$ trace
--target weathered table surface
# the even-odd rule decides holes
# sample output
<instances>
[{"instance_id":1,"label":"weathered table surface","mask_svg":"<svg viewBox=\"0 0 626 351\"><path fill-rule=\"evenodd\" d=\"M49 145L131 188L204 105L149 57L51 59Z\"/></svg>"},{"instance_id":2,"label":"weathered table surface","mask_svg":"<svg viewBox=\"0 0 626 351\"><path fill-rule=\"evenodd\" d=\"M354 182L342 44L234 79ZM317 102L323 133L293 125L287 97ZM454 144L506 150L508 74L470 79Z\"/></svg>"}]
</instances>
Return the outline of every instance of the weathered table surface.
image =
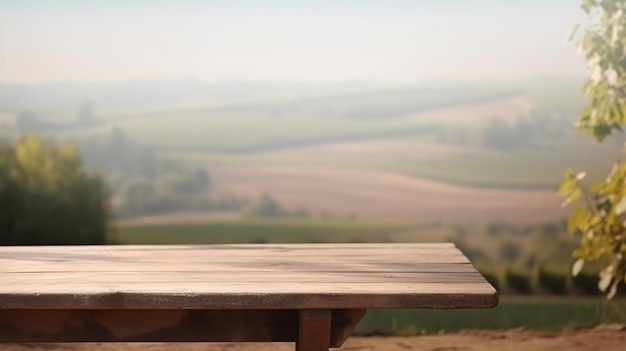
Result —
<instances>
[{"instance_id":1,"label":"weathered table surface","mask_svg":"<svg viewBox=\"0 0 626 351\"><path fill-rule=\"evenodd\" d=\"M324 350L341 345L368 309L381 308L488 308L498 304L497 292L474 268L466 257L452 243L432 244L277 244L142 246L68 246L0 247L0 341L294 341L298 350Z\"/></svg>"}]
</instances>

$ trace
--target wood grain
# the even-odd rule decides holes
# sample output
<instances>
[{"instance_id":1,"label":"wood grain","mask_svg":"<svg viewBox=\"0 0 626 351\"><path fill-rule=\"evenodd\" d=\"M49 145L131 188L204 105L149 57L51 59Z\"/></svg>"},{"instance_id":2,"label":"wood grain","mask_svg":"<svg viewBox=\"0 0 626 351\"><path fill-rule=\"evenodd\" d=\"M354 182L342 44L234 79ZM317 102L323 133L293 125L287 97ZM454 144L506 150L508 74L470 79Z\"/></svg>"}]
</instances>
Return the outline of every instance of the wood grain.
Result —
<instances>
[{"instance_id":1,"label":"wood grain","mask_svg":"<svg viewBox=\"0 0 626 351\"><path fill-rule=\"evenodd\" d=\"M330 346L331 332L331 310L299 310L299 332L298 339L296 343L296 351L328 351Z\"/></svg>"},{"instance_id":2,"label":"wood grain","mask_svg":"<svg viewBox=\"0 0 626 351\"><path fill-rule=\"evenodd\" d=\"M77 309L354 309L379 308L479 308L496 306L498 300L497 293L474 268L466 257L450 243L435 244L311 244L98 246L0 247L0 309L39 309L54 308Z\"/></svg>"}]
</instances>

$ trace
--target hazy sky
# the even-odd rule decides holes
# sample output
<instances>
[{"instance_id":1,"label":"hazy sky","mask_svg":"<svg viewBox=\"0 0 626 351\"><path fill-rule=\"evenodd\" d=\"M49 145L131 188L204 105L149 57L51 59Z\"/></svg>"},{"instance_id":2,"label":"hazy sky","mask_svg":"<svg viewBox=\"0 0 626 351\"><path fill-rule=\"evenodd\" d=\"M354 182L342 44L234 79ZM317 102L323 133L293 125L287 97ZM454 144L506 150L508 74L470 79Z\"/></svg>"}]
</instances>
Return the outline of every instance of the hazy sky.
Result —
<instances>
[{"instance_id":1,"label":"hazy sky","mask_svg":"<svg viewBox=\"0 0 626 351\"><path fill-rule=\"evenodd\" d=\"M584 63L575 54L575 45L565 40L570 27L584 19L577 0L413 0L347 1L343 0L173 1L62 1L0 0L0 81L14 83L113 81L137 78L194 78L204 81L312 80L319 81L357 80L416 81L428 79L507 78L545 75L556 76L585 74Z\"/></svg>"}]
</instances>

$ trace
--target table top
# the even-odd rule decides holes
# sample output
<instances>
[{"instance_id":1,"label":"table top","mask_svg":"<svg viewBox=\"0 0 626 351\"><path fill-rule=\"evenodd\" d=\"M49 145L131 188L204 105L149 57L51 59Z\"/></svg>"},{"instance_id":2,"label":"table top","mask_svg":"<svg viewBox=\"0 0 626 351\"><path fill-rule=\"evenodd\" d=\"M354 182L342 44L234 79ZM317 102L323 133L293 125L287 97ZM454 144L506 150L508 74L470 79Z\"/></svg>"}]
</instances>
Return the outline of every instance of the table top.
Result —
<instances>
[{"instance_id":1,"label":"table top","mask_svg":"<svg viewBox=\"0 0 626 351\"><path fill-rule=\"evenodd\" d=\"M434 308L485 308L497 305L498 295L494 288L477 272L470 262L452 243L409 244L373 244L280 244L121 246L29 246L0 247L0 309L304 309Z\"/></svg>"}]
</instances>

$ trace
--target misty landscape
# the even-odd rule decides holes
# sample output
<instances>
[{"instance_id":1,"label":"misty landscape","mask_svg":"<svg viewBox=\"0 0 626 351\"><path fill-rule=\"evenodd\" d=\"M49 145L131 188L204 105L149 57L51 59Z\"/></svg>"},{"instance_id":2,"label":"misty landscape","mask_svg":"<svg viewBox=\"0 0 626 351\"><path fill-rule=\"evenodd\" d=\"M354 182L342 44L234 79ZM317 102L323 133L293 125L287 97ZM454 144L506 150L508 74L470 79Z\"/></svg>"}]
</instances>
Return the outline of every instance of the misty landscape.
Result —
<instances>
[{"instance_id":1,"label":"misty landscape","mask_svg":"<svg viewBox=\"0 0 626 351\"><path fill-rule=\"evenodd\" d=\"M11 145L27 138L39 138L52 145L74 144L87 171L102 177L106 186L110 219L104 242L114 244L454 242L504 298L494 311L434 313L430 311L369 313L358 332L414 335L442 330L523 328L552 331L583 325L626 322L623 295L609 305L597 289L599 264L591 263L575 278L571 277L572 254L581 239L566 233L569 210L557 192L567 169L586 171L588 179L601 181L623 155L625 137L618 133L599 144L573 128L584 104L585 65L575 57L575 46L562 42L577 19L578 4L564 1L517 3L510 8L487 1L430 5L399 1L389 7L367 1L363 8L354 3L289 6L278 0L266 6L201 5L192 1L178 7L112 2L99 16L89 6L71 2L54 9L42 3L21 6L4 3L7 15L0 14L0 145ZM79 16L84 22L84 32L75 32L65 19ZM513 9L525 20L497 18ZM117 26L109 30L102 24L109 20ZM525 28L525 22L538 23L537 28ZM492 36L488 26L501 28Z\"/></svg>"}]
</instances>

